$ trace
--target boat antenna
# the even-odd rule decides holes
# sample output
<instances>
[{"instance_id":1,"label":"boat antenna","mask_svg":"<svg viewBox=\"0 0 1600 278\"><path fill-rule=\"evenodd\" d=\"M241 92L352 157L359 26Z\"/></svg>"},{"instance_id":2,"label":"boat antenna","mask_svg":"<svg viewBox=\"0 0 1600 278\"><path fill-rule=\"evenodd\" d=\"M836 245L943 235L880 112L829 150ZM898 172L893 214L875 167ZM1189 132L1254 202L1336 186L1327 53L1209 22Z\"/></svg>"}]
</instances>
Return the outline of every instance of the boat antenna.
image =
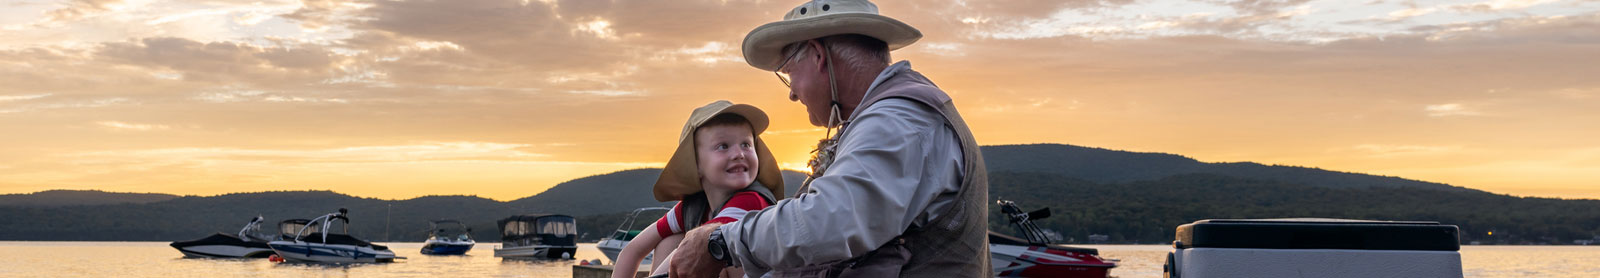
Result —
<instances>
[{"instance_id":1,"label":"boat antenna","mask_svg":"<svg viewBox=\"0 0 1600 278\"><path fill-rule=\"evenodd\" d=\"M390 221L392 213L392 203L390 204L386 204L385 232L385 242L392 242L390 235L390 225L391 221Z\"/></svg>"}]
</instances>

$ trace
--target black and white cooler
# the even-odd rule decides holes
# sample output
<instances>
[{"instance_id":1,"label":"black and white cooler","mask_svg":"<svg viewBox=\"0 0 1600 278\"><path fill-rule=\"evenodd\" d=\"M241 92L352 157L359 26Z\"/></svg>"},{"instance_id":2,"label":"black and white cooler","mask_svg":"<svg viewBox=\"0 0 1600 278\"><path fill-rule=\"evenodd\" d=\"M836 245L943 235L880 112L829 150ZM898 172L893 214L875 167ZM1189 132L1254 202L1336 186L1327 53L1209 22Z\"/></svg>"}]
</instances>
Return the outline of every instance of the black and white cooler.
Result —
<instances>
[{"instance_id":1,"label":"black and white cooler","mask_svg":"<svg viewBox=\"0 0 1600 278\"><path fill-rule=\"evenodd\" d=\"M1446 277L1458 278L1463 276L1457 226L1421 221L1378 221L1310 218L1280 219L1203 220L1178 226L1174 251L1169 254L1164 270L1167 277L1195 278L1294 277L1404 277L1413 278Z\"/></svg>"}]
</instances>

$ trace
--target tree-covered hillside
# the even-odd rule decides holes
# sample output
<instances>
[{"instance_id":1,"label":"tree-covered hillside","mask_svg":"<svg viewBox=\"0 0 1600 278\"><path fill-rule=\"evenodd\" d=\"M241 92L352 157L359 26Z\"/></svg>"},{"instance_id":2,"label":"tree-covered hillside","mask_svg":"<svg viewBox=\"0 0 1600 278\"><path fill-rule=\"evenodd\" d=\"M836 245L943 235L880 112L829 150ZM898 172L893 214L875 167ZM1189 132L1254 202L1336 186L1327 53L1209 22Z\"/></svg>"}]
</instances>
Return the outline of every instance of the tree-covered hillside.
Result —
<instances>
[{"instance_id":1,"label":"tree-covered hillside","mask_svg":"<svg viewBox=\"0 0 1600 278\"><path fill-rule=\"evenodd\" d=\"M1050 206L1053 216L1036 222L1042 228L1051 229L1070 239L1085 241L1090 234L1108 235L1111 242L1134 243L1162 243L1172 241L1175 226L1205 219L1277 218L1326 218L1433 221L1460 226L1462 242L1480 241L1487 244L1571 244L1573 240L1593 238L1600 233L1600 200L1570 200L1508 196L1475 191L1425 189L1404 187L1328 188L1206 174L1177 175L1157 180L1103 184L1045 173L992 172L990 198L1013 200L1026 211ZM990 228L1000 231L1013 231L995 204L991 206Z\"/></svg>"},{"instance_id":2,"label":"tree-covered hillside","mask_svg":"<svg viewBox=\"0 0 1600 278\"><path fill-rule=\"evenodd\" d=\"M1333 188L1402 187L1448 190L1471 190L1449 185L1394 177L1380 176L1293 166L1273 165L1269 166L1251 162L1217 163L1206 163L1175 154L1132 152L1057 144L1035 144L1031 145L1003 145L982 147L986 164L991 172L1021 172L1048 173L1100 183L1113 183L1152 180L1183 174L1210 174Z\"/></svg>"},{"instance_id":3,"label":"tree-covered hillside","mask_svg":"<svg viewBox=\"0 0 1600 278\"><path fill-rule=\"evenodd\" d=\"M1478 241L1489 244L1566 244L1600 235L1600 200L1569 200L1507 196L1430 182L1290 166L1269 166L1253 163L1205 163L1177 155L1127 152L1063 145L984 146L983 151L990 170L991 198L1013 200L1027 210L1050 206L1055 215L1038 223L1080 243L1092 234L1107 235L1112 243L1163 243L1171 240L1174 227L1201 219L1302 217L1436 221L1461 227L1463 242ZM4 195L0 200L0 240L187 240L220 231L232 232L253 216L262 215L273 223L290 218L311 218L342 208L350 208L351 234L376 241L423 241L430 220L449 218L464 221L480 241L490 242L499 240L494 221L514 214L551 213L574 215L584 240L592 241L608 235L634 208L672 205L653 200L650 189L661 169L636 169L570 180L527 198L504 202L471 196L428 196L405 200L382 200L318 191L239 193L204 197L95 192L77 195L93 198L61 198L60 192ZM787 197L797 188L804 175L786 170ZM991 210L990 228L1007 232L1012 230L999 214Z\"/></svg>"}]
</instances>

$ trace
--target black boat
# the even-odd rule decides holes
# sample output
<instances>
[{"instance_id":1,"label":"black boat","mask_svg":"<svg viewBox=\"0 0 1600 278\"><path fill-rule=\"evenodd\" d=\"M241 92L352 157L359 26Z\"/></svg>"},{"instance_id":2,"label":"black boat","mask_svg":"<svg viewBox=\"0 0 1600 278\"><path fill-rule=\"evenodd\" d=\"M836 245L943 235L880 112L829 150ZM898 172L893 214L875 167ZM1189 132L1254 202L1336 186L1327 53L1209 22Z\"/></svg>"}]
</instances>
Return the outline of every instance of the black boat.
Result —
<instances>
[{"instance_id":1,"label":"black boat","mask_svg":"<svg viewBox=\"0 0 1600 278\"><path fill-rule=\"evenodd\" d=\"M182 252L186 257L197 258L266 258L274 253L267 244L271 239L259 234L259 227L263 217L257 216L244 226L237 234L219 233L203 238L194 240L173 242L169 245Z\"/></svg>"}]
</instances>

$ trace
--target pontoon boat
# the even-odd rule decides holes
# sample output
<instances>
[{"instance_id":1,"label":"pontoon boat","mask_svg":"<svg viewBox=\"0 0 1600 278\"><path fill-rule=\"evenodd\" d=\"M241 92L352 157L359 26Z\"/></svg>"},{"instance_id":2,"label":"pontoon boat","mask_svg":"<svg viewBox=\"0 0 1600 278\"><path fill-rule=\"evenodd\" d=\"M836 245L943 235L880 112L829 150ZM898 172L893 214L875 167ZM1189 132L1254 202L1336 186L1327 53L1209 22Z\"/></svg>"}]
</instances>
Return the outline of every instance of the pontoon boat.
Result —
<instances>
[{"instance_id":1,"label":"pontoon boat","mask_svg":"<svg viewBox=\"0 0 1600 278\"><path fill-rule=\"evenodd\" d=\"M495 249L493 256L507 258L537 258L570 259L576 254L576 241L577 234L575 221L573 217L565 215L545 214L528 214L508 217L497 222L502 232L502 243L500 248Z\"/></svg>"}]
</instances>

